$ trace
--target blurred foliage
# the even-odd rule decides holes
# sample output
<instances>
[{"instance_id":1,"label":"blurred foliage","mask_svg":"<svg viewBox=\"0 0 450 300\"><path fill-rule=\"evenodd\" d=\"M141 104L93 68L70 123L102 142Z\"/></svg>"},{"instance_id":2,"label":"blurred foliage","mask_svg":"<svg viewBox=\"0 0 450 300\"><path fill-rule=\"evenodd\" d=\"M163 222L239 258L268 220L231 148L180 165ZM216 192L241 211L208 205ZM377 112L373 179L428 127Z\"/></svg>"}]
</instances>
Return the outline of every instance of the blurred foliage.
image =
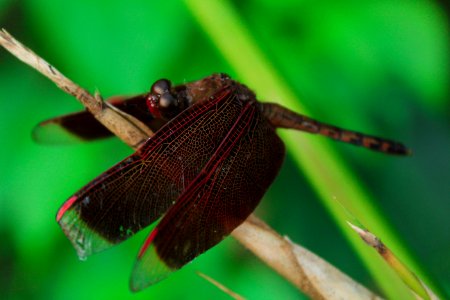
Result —
<instances>
[{"instance_id":1,"label":"blurred foliage","mask_svg":"<svg viewBox=\"0 0 450 300\"><path fill-rule=\"evenodd\" d=\"M450 208L450 180L449 71L449 37L448 14L437 2L427 1L314 1L250 1L235 1L234 6L258 45L315 118L338 125L401 140L414 149L414 156L407 158L390 157L341 144L334 145L359 177L363 187L378 201L377 205L435 281L450 294L450 224L447 219ZM251 299L297 299L302 297L297 290L261 263L232 239L228 239L164 281L134 296L128 290L128 277L138 250L148 230L113 249L80 262L54 220L56 211L66 198L91 179L132 151L114 139L95 143L60 147L38 146L31 140L30 133L34 125L43 119L81 109L78 104L48 81L4 51L0 51L0 138L2 142L0 150L0 297L13 299L32 298L96 299L100 298L229 299L193 272L199 270L224 284L236 292ZM92 91L97 89L105 96L142 93L157 79L164 77L179 83L200 78L214 72L226 72L239 79L182 3L172 0L151 3L144 0L130 2L114 1L1 0L0 5L0 24L73 80ZM320 255L369 288L377 290L377 286L351 250L309 185L288 156L280 175L263 200L257 213L278 231Z\"/></svg>"}]
</instances>

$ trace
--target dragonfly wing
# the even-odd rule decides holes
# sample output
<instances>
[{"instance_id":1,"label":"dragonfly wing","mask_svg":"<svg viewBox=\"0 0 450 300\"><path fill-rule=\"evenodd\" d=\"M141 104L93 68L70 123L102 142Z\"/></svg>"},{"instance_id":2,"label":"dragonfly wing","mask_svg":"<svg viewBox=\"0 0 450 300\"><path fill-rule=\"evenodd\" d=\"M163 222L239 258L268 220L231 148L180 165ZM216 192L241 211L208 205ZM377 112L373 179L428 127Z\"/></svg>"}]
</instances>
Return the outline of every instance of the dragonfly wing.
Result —
<instances>
[{"instance_id":1,"label":"dragonfly wing","mask_svg":"<svg viewBox=\"0 0 450 300\"><path fill-rule=\"evenodd\" d=\"M244 221L255 208L276 176L283 160L285 150L282 142L275 133L273 127L267 123L256 106L251 103L241 110L238 118L229 129L229 133L221 141L220 145L201 171L166 214L147 239L140 251L132 275L130 285L132 290L136 291L144 288L161 280L219 242Z\"/></svg>"},{"instance_id":2,"label":"dragonfly wing","mask_svg":"<svg viewBox=\"0 0 450 300\"><path fill-rule=\"evenodd\" d=\"M242 107L230 101L231 90L225 89L214 98L191 107L183 112L162 128L135 153L105 172L79 191L63 204L57 215L57 220L65 233L76 249L81 258L110 247L126 239L158 219L171 206L176 202L179 196L196 177L216 151L218 141L223 140Z\"/></svg>"}]
</instances>

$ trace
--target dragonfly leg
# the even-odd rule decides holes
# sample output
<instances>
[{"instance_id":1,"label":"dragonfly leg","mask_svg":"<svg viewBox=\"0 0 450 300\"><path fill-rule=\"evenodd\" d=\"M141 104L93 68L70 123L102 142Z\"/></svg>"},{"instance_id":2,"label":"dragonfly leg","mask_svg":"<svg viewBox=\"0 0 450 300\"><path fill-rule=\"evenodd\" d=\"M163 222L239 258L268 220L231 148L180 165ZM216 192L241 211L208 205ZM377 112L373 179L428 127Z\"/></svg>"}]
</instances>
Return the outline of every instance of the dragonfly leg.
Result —
<instances>
[{"instance_id":1,"label":"dragonfly leg","mask_svg":"<svg viewBox=\"0 0 450 300\"><path fill-rule=\"evenodd\" d=\"M339 141L344 142L374 150L390 154L407 155L411 153L409 149L402 144L398 142L353 131L344 129L331 125L323 123L303 115L294 112L284 107L274 103L264 103L261 105L263 113L270 123L277 128L281 128L294 129L326 136Z\"/></svg>"}]
</instances>

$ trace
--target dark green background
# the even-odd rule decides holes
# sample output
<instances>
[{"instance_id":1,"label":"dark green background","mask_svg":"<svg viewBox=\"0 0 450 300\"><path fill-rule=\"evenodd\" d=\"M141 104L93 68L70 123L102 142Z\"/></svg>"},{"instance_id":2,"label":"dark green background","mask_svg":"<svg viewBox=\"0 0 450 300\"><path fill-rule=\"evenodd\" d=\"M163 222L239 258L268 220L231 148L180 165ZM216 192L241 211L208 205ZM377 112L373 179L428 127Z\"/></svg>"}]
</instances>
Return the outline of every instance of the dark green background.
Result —
<instances>
[{"instance_id":1,"label":"dark green background","mask_svg":"<svg viewBox=\"0 0 450 300\"><path fill-rule=\"evenodd\" d=\"M235 1L234 6L246 27L261 49L315 118L334 124L403 141L413 149L414 156L406 158L391 157L341 144L334 145L357 175L361 184L377 201L377 205L421 264L444 290L450 292L450 213L449 38L448 15L442 3L431 1L266 1ZM0 51L0 297L11 299L33 298L56 299L143 298L182 299L228 299L226 295L196 275L196 270L206 273L249 299L301 299L301 294L232 239L228 239L161 283L135 295L128 292L128 278L138 250L148 230L110 250L81 262L55 221L56 210L82 185L133 151L117 140L66 146L46 146L34 144L30 134L35 124L44 119L82 109L76 101L58 89L49 81L14 58L7 51ZM239 77L223 58L182 1L114 1L0 0L0 25L77 83L91 91L99 90L103 96L144 93L156 79L166 77L177 83L198 79L215 72L227 72L239 81ZM259 206L257 214L278 231L323 257L369 288L377 291L377 287L319 202L315 193L288 156L280 175Z\"/></svg>"}]
</instances>

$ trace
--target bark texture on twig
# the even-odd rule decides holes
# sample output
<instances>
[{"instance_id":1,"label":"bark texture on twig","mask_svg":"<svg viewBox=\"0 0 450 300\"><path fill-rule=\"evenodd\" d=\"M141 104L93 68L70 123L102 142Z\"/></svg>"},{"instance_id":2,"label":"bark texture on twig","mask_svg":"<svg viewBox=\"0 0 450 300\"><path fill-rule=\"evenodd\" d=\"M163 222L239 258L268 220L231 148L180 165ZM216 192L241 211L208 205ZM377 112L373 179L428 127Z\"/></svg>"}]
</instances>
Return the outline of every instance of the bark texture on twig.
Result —
<instances>
[{"instance_id":1,"label":"bark texture on twig","mask_svg":"<svg viewBox=\"0 0 450 300\"><path fill-rule=\"evenodd\" d=\"M282 237L268 227L265 223L254 216L250 216L248 220L232 232L232 236L267 264L313 299L379 299L378 297L320 258L303 248ZM102 124L131 147L137 149L152 133L146 126L133 117L105 104L98 95L94 96L67 78L52 66L29 49L16 40L7 32L3 28L0 32L0 44L20 60L34 68L54 82L58 87L77 98Z\"/></svg>"}]
</instances>

